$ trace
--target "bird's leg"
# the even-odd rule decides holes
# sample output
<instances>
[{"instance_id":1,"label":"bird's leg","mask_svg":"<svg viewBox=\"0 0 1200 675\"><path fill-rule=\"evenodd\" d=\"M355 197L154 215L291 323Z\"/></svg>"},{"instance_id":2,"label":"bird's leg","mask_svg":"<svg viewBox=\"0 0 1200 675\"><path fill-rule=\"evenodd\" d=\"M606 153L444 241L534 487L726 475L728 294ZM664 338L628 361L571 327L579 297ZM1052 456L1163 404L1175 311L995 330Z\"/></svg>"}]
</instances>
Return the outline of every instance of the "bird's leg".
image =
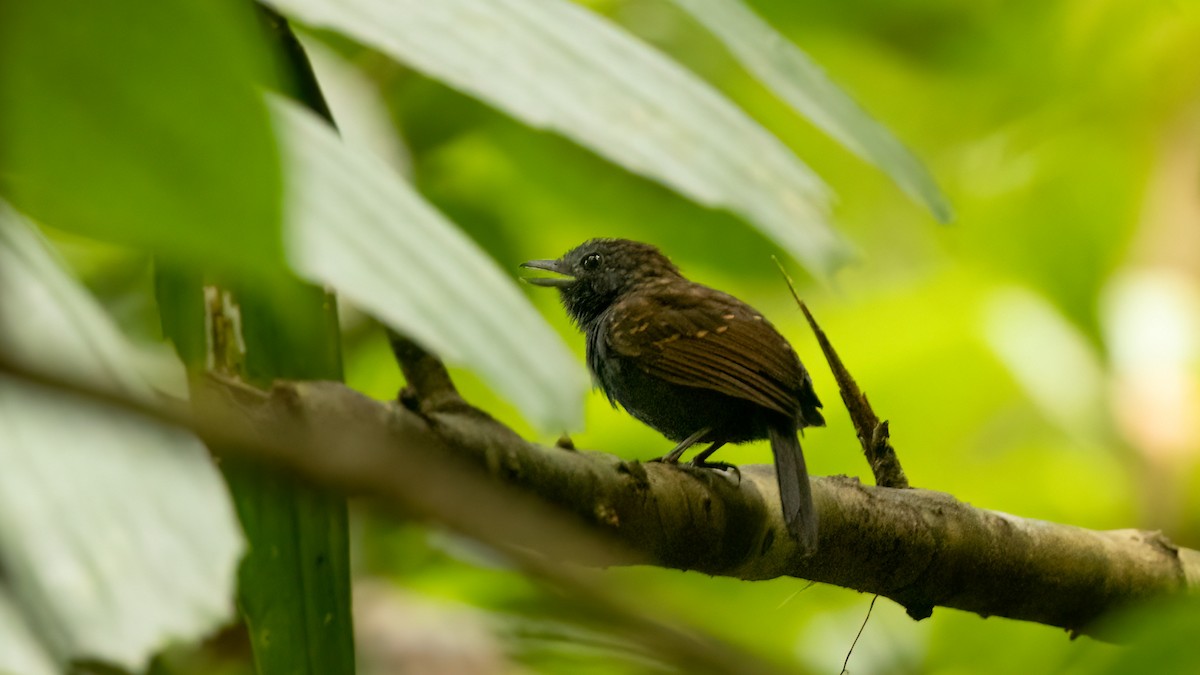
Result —
<instances>
[{"instance_id":1,"label":"bird's leg","mask_svg":"<svg viewBox=\"0 0 1200 675\"><path fill-rule=\"evenodd\" d=\"M711 427L703 427L692 434L677 444L666 456L649 460L651 462L659 462L671 464L676 464L684 453L693 445L712 431Z\"/></svg>"},{"instance_id":2,"label":"bird's leg","mask_svg":"<svg viewBox=\"0 0 1200 675\"><path fill-rule=\"evenodd\" d=\"M692 461L691 463L696 466L706 466L714 464L719 464L729 466L725 463L711 463L704 461L724 445L727 441L721 440L713 443L706 449L698 454Z\"/></svg>"},{"instance_id":3,"label":"bird's leg","mask_svg":"<svg viewBox=\"0 0 1200 675\"><path fill-rule=\"evenodd\" d=\"M736 474L740 483L741 476L740 471L737 466L726 462L709 462L705 460L709 457L726 443L723 439L713 443L707 448L698 454L689 464L700 468L715 469L730 471Z\"/></svg>"}]
</instances>

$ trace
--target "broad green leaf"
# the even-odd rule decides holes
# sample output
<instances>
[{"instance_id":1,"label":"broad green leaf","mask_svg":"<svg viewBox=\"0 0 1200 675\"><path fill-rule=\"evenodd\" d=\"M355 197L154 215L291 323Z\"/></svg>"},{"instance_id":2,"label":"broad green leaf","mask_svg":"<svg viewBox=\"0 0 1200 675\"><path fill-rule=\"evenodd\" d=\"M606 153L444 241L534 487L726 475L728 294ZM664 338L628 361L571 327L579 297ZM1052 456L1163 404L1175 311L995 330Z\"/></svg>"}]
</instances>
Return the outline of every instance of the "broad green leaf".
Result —
<instances>
[{"instance_id":1,"label":"broad green leaf","mask_svg":"<svg viewBox=\"0 0 1200 675\"><path fill-rule=\"evenodd\" d=\"M25 622L60 663L83 658L107 661L133 671L143 668L151 655L172 640L196 640L230 619L233 607L234 576L243 545L226 489L201 443L188 433L83 400L0 377L0 525L0 565ZM154 394L138 374L131 348L91 297L68 275L33 227L0 201L0 348L8 357L147 399Z\"/></svg>"},{"instance_id":2,"label":"broad green leaf","mask_svg":"<svg viewBox=\"0 0 1200 675\"><path fill-rule=\"evenodd\" d=\"M747 69L797 111L850 150L887 173L905 193L928 208L940 222L949 222L953 217L951 207L932 177L918 159L883 126L869 116L852 98L836 85L810 57L771 27L740 0L672 0L718 37Z\"/></svg>"},{"instance_id":3,"label":"broad green leaf","mask_svg":"<svg viewBox=\"0 0 1200 675\"><path fill-rule=\"evenodd\" d=\"M350 597L349 528L346 498L297 481L261 466L228 458L220 463L250 549L238 570L238 607L247 629L257 675L319 675L356 672ZM156 294L162 315L163 333L172 340L194 379L210 367L240 374L249 382L265 389L276 379L341 380L342 374L336 299L323 290L283 274L268 287L254 279L217 277L221 283L205 285L205 277L220 269L187 270L167 263L156 268ZM301 48L284 19L261 8L266 40L277 48L278 72L272 84L327 115L327 108Z\"/></svg>"},{"instance_id":4,"label":"broad green leaf","mask_svg":"<svg viewBox=\"0 0 1200 675\"><path fill-rule=\"evenodd\" d=\"M238 603L249 633L258 675L319 675L356 672L352 626L347 499L342 495L328 492L256 464L227 459L220 463L250 548L239 570ZM267 296L252 284L235 285L221 291L230 310L225 315L238 343L244 347L242 368L248 382L265 389L275 380L338 380L342 379L336 300L322 289L293 280ZM189 364L193 370L204 370L204 361Z\"/></svg>"},{"instance_id":5,"label":"broad green leaf","mask_svg":"<svg viewBox=\"0 0 1200 675\"><path fill-rule=\"evenodd\" d=\"M268 62L250 2L122 0L39 0L4 3L0 15L0 190L18 208L47 225L106 240L149 249L169 257L256 273L277 269L282 260L279 205L280 183L277 155L266 112L255 86Z\"/></svg>"},{"instance_id":6,"label":"broad green leaf","mask_svg":"<svg viewBox=\"0 0 1200 675\"><path fill-rule=\"evenodd\" d=\"M348 516L345 497L318 489L261 466L226 457L220 464L244 531L249 549L238 571L238 608L246 625L258 675L318 675L355 672L350 597ZM164 334L172 340L194 377L205 373L210 347L207 332L226 325L224 339L235 345L230 360L250 383L267 389L275 379L341 380L336 302L321 289L292 279L271 289L268 295L258 285L205 286L200 275L179 274L179 270L161 264L156 271L156 291ZM208 313L219 314L225 321L216 323Z\"/></svg>"},{"instance_id":7,"label":"broad green leaf","mask_svg":"<svg viewBox=\"0 0 1200 675\"><path fill-rule=\"evenodd\" d=\"M505 272L391 170L380 158L348 147L325 122L286 100L271 100L284 152L288 257L297 271L312 281L327 284L396 329L433 348L446 359L473 368L536 423L550 429L577 428L588 379L567 348L513 284L513 274Z\"/></svg>"},{"instance_id":8,"label":"broad green leaf","mask_svg":"<svg viewBox=\"0 0 1200 675\"><path fill-rule=\"evenodd\" d=\"M778 140L709 85L681 66L594 13L564 0L438 0L271 0L270 4L310 24L337 30L493 105L532 126L555 130L630 170L656 180L705 205L728 208L746 218L818 274L828 274L849 256L848 248L829 225L829 191L819 178Z\"/></svg>"}]
</instances>

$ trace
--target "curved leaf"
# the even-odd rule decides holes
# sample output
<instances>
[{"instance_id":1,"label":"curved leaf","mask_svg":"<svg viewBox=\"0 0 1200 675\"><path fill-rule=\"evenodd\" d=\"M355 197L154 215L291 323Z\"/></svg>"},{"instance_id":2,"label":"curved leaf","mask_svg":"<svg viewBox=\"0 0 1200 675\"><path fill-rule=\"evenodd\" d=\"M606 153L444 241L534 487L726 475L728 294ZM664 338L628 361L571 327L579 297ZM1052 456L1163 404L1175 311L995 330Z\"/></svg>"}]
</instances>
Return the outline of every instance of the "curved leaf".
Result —
<instances>
[{"instance_id":1,"label":"curved leaf","mask_svg":"<svg viewBox=\"0 0 1200 675\"><path fill-rule=\"evenodd\" d=\"M22 613L14 603L10 593L4 585L0 583L0 675L55 675L59 670L53 659L44 649L26 623Z\"/></svg>"},{"instance_id":2,"label":"curved leaf","mask_svg":"<svg viewBox=\"0 0 1200 675\"><path fill-rule=\"evenodd\" d=\"M190 434L111 409L0 377L0 524L0 562L25 621L61 664L80 657L105 661L139 671L154 652L174 640L195 640L229 619L242 541L226 490L203 446ZM128 344L88 294L67 274L31 226L0 201L0 348L11 358L144 397L154 395L139 375Z\"/></svg>"},{"instance_id":3,"label":"curved leaf","mask_svg":"<svg viewBox=\"0 0 1200 675\"><path fill-rule=\"evenodd\" d=\"M747 219L818 274L828 274L849 256L849 249L829 225L829 191L819 178L777 139L700 78L591 11L562 0L270 0L270 4L302 21L339 31L489 103L532 126L555 130L630 170L656 180L705 205L729 208Z\"/></svg>"},{"instance_id":4,"label":"curved leaf","mask_svg":"<svg viewBox=\"0 0 1200 675\"><path fill-rule=\"evenodd\" d=\"M835 84L809 56L772 28L740 0L672 0L718 37L747 69L797 111L850 150L887 173L905 193L928 208L938 220L945 223L953 219L951 207L932 177L918 159L882 125L873 119L847 94Z\"/></svg>"},{"instance_id":5,"label":"curved leaf","mask_svg":"<svg viewBox=\"0 0 1200 675\"><path fill-rule=\"evenodd\" d=\"M397 330L436 350L440 355L473 368L498 392L519 407L531 420L547 429L577 428L588 381L577 361L514 284L512 278L420 196L379 158L343 143L332 128L308 111L284 99L271 98L285 159L285 241L290 262L303 277L329 285Z\"/></svg>"}]
</instances>

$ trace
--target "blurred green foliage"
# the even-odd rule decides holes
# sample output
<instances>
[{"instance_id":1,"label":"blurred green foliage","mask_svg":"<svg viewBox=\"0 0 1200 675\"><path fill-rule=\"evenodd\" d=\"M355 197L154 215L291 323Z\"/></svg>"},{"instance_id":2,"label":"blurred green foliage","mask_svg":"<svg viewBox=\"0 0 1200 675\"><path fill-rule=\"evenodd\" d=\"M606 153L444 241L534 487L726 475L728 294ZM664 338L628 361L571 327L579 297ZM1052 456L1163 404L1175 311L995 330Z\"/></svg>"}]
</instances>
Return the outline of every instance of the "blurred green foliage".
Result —
<instances>
[{"instance_id":1,"label":"blurred green foliage","mask_svg":"<svg viewBox=\"0 0 1200 675\"><path fill-rule=\"evenodd\" d=\"M1200 546L1195 460L1200 444L1194 443L1165 487L1132 439L1117 431L1081 440L1037 408L990 345L985 316L996 294L1017 286L1041 297L1106 362L1101 297L1123 267L1168 265L1135 244L1151 227L1146 200L1172 146L1189 139L1194 157L1200 105L1200 65L1191 47L1200 36L1200 14L1189 3L1163 2L754 2L753 7L804 49L927 162L959 213L955 225L942 229L883 176L821 135L742 71L717 42L667 2L613 1L588 3L708 78L792 146L839 193L838 223L861 249L861 260L826 288L810 281L801 291L881 415L890 419L900 455L915 485L946 491L978 506L1094 528L1161 527L1180 545ZM827 368L768 256L776 250L749 227L614 167L567 141L523 126L461 95L364 51L344 51L380 83L412 152L413 178L421 190L509 268L529 258L552 257L590 236L621 236L656 242L693 278L737 294L762 309L797 345L829 410L829 427L805 436L812 472L869 476ZM612 572L613 583L636 586L652 606L665 606L743 645L807 663L819 672L837 672L870 597L787 579L752 584L647 568ZM1073 640L1051 628L942 610L915 624L897 607L881 600L850 664L851 672L1040 672L1104 670L1118 651L1087 639ZM530 601L478 588L480 575L503 578L465 563L431 560L398 573L401 583L443 597L509 611ZM589 401L587 430L573 438L578 445L640 459L659 455L668 443L597 395ZM365 334L347 360L348 381L381 397L395 389L396 373L378 335ZM467 396L528 434L529 429L466 372L457 375ZM567 323L552 293L530 293L582 356L583 341ZM767 447L733 450L734 461L770 461ZM1172 616L1173 625L1200 628L1193 614ZM1169 488L1174 499L1156 506L1150 493ZM1170 659L1196 664L1177 644ZM1200 268L1176 268L1196 281ZM383 554L371 567L390 569Z\"/></svg>"},{"instance_id":2,"label":"blurred green foliage","mask_svg":"<svg viewBox=\"0 0 1200 675\"><path fill-rule=\"evenodd\" d=\"M266 278L280 271L280 169L265 106L255 87L266 79L271 48L256 29L253 8L245 3L147 2L132 0L100 4L65 0L5 4L0 29L0 189L22 212L63 229L160 252L168 258ZM214 153L213 148L237 148L236 152ZM71 198L63 198L63 186L71 186Z\"/></svg>"},{"instance_id":3,"label":"blurred green foliage","mask_svg":"<svg viewBox=\"0 0 1200 675\"><path fill-rule=\"evenodd\" d=\"M1158 527L1180 545L1200 547L1200 440L1196 435L1200 358L1186 352L1172 372L1183 377L1182 418L1163 414L1128 378L1153 387L1155 372L1142 372L1114 355L1113 342L1139 315L1117 312L1107 299L1134 274L1173 275L1194 291L1200 270L1196 233L1200 179L1200 9L1185 0L1084 0L996 2L756 0L753 7L807 52L927 163L959 214L954 226L940 227L881 174L816 131L741 70L714 38L662 0L597 0L586 3L703 75L789 144L838 194L837 224L860 249L861 260L824 286L795 270L805 298L880 415L891 421L894 443L914 485L948 492L977 506L1093 528ZM375 82L411 155L411 177L421 192L515 275L522 260L555 256L590 236L622 236L657 243L693 278L734 293L763 310L797 346L826 404L829 426L806 434L805 445L813 474L869 475L827 369L769 257L777 248L735 217L698 206L555 135L537 131L336 35L316 34ZM1127 651L1042 626L940 610L918 624L881 599L849 665L855 673L1198 672L1200 660L1188 637L1200 629L1194 601L1141 612L1128 618L1154 641ZM357 513L357 573L385 577L418 594L479 608L517 660L533 672L640 672L653 666L617 645L541 636L520 628L533 616L566 627L573 618L569 599L549 596L494 557L443 533ZM827 673L838 670L871 598L790 578L751 583L651 568L609 571L609 582L636 590L649 606L667 609L752 650ZM1083 434L1044 411L999 351L987 321L997 296L1017 287L1046 305L1103 367L1104 426ZM150 337L148 281L142 257L72 245L66 253L130 331ZM588 401L586 430L573 437L577 445L642 459L662 454L668 442L595 395ZM401 381L380 330L351 315L344 354L347 382L375 397L392 397ZM467 371L455 375L467 398L529 435L533 429ZM584 343L567 322L552 293L530 291L530 297L581 356ZM1181 425L1174 444L1163 445L1121 415L1145 409L1150 426ZM770 461L766 446L729 450L730 461ZM1185 292L1178 312L1200 311ZM1060 379L1080 375L1061 367Z\"/></svg>"}]
</instances>

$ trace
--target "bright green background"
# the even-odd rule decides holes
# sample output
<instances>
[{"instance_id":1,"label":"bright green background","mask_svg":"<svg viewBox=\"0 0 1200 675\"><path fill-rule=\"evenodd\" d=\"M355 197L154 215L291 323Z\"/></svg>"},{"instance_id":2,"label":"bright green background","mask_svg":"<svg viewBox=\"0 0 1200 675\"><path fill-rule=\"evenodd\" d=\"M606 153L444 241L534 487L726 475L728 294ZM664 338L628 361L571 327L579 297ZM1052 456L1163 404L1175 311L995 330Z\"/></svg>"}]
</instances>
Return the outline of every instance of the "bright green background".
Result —
<instances>
[{"instance_id":1,"label":"bright green background","mask_svg":"<svg viewBox=\"0 0 1200 675\"><path fill-rule=\"evenodd\" d=\"M588 3L712 81L793 148L839 195L836 224L861 249L861 260L828 285L817 285L793 266L800 290L882 417L891 420L894 444L914 485L948 492L976 506L1093 528L1159 527L1178 544L1200 548L1195 429L1172 455L1152 454L1146 437L1110 421L1083 428L1038 406L994 348L987 316L999 294L1020 288L1044 302L1106 370L1097 392L1104 421L1131 401L1113 377L1102 298L1121 273L1134 268L1176 271L1195 293L1200 261L1198 192L1200 188L1200 12L1192 2L1158 0L1023 2L758 1L750 4L808 53L925 161L949 197L959 217L951 227L940 227L881 174L818 133L746 75L712 37L664 2L636 0ZM554 135L534 130L334 35L321 35L377 82L410 153L417 188L509 270L525 259L555 256L589 236L624 236L658 243L690 277L734 293L763 310L797 346L826 404L830 426L805 436L810 469L814 474L870 475L818 351L769 259L774 246L732 216L703 209ZM483 613L447 619L440 604L411 629L467 640L465 625L481 620L510 660L535 672L637 672L643 667L602 638L574 633L571 602L549 596L470 545L441 533L400 525L361 509L355 514L357 573L385 577L421 598L473 606ZM790 579L751 583L641 567L607 573L609 582L637 590L649 607L668 611L766 656L836 673L869 603L869 596ZM881 599L851 661L851 672L934 673L1093 672L1109 665L1128 673L1111 648L1049 628L943 610L916 624L891 602ZM58 238L87 280L131 334L157 338L145 258L64 236ZM594 394L575 444L639 459L660 455L667 442ZM347 324L345 367L349 384L379 398L391 397L401 382L380 330L360 321ZM1163 642L1153 653L1188 673L1200 663L1189 641L1169 639L1200 628L1194 609L1143 614L1135 621ZM531 436L536 432L467 372L457 378L467 398ZM528 292L582 358L583 341L568 325L552 293ZM219 657L182 654L172 661L183 671L218 667L239 673L242 666ZM768 461L765 446L723 450L725 460ZM1200 378L1195 354L1179 373L1195 389ZM1083 376L1052 360L1064 380Z\"/></svg>"},{"instance_id":2,"label":"bright green background","mask_svg":"<svg viewBox=\"0 0 1200 675\"><path fill-rule=\"evenodd\" d=\"M1181 161L1173 153L1190 152L1193 217L1200 183L1200 59L1195 58L1198 12L1187 3L1145 2L755 2L755 8L808 52L928 163L957 210L957 223L942 229L883 176L811 129L738 68L713 39L660 2L593 3L713 81L784 139L829 182L839 195L838 223L863 251L862 264L844 271L831 288L807 283L800 290L881 415L891 420L896 447L914 485L945 491L979 507L1094 528L1161 527L1180 545L1200 546L1195 435L1187 456L1156 472L1129 439L1104 431L1083 440L1055 423L1033 404L986 341L986 310L996 293L1017 285L1042 297L1105 359L1099 313L1102 290L1123 266L1175 258L1170 249L1135 254L1135 243L1148 227L1200 228L1200 222L1148 223L1149 199ZM414 174L420 189L510 268L523 259L554 256L589 236L625 236L659 243L690 277L735 293L762 309L797 345L829 410L829 428L807 434L806 453L814 474L869 475L827 369L768 257L773 248L749 228L611 167L568 142L532 131L430 82L361 56L382 77L414 156ZM651 607L665 606L747 647L808 664L817 672L836 673L870 601L867 595L787 579L752 584L654 568L612 572L612 582L637 586ZM992 673L1094 671L1100 645L1045 627L941 609L915 624L895 604L881 600L850 664L851 672ZM527 594L508 589L504 574L436 558L398 575L406 585L460 601L511 610L529 603ZM578 445L637 458L657 456L669 444L595 394ZM376 334L346 360L349 382L383 397L394 385L395 373ZM582 355L583 340L573 333L551 293L530 292ZM489 410L504 413L504 405L460 376L466 395ZM767 447L728 450L733 461L770 461ZM560 672L578 672L575 664L538 654ZM1195 254L1185 271L1194 283L1200 270Z\"/></svg>"}]
</instances>

